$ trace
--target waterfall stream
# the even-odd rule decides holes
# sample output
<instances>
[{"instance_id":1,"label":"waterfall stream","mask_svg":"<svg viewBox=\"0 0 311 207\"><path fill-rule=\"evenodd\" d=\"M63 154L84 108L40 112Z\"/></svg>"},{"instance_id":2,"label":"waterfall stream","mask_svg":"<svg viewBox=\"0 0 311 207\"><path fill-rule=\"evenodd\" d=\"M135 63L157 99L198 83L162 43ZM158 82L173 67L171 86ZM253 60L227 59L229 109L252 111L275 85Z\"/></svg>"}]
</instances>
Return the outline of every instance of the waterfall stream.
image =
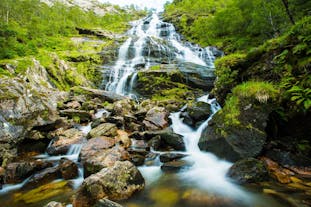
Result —
<instances>
[{"instance_id":1,"label":"waterfall stream","mask_svg":"<svg viewBox=\"0 0 311 207\"><path fill-rule=\"evenodd\" d=\"M199 46L188 43L186 44L182 43L180 35L176 32L174 27L172 24L162 21L157 13L153 13L153 14L143 19L133 23L133 28L126 34L130 37L120 46L118 54L118 58L115 64L111 69L111 71L107 81L105 84L105 90L112 91L118 94L131 96L134 82L137 75L137 71L148 68L153 65L160 64L164 61L168 63L192 63L199 66L211 69L214 69L214 62L215 58L212 51L209 47L201 48Z\"/></svg>"}]
</instances>

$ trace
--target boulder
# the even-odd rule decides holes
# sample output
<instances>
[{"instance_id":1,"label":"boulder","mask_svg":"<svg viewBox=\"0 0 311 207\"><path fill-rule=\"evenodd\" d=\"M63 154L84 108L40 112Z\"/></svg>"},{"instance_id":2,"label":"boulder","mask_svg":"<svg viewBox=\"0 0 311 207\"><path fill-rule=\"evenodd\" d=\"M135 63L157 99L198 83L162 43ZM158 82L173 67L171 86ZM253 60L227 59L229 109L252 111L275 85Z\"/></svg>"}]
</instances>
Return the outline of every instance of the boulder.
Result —
<instances>
[{"instance_id":1,"label":"boulder","mask_svg":"<svg viewBox=\"0 0 311 207\"><path fill-rule=\"evenodd\" d=\"M211 108L209 104L204 102L194 102L196 103L188 104L187 108L184 113L181 114L181 117L184 118L184 122L187 124L191 124L189 125L192 126L196 127L196 124L200 124L203 121L207 120L212 113Z\"/></svg>"},{"instance_id":2,"label":"boulder","mask_svg":"<svg viewBox=\"0 0 311 207\"><path fill-rule=\"evenodd\" d=\"M148 141L148 146L154 150L159 150L161 146L161 136L157 135L158 136L155 136Z\"/></svg>"},{"instance_id":3,"label":"boulder","mask_svg":"<svg viewBox=\"0 0 311 207\"><path fill-rule=\"evenodd\" d=\"M44 67L41 66L38 61L33 60L33 64L28 68L23 77L6 78L6 77L0 78L0 161L3 167L7 164L17 155L15 149L17 144L21 143L26 138L25 133L35 126L41 126L55 121L58 117L56 110L56 103L67 95L67 93L54 90L52 85L49 80L47 72Z\"/></svg>"},{"instance_id":4,"label":"boulder","mask_svg":"<svg viewBox=\"0 0 311 207\"><path fill-rule=\"evenodd\" d=\"M272 107L267 104L249 104L249 102L245 100L241 100L238 106L239 116L236 117L236 121L226 121L227 119L231 120L232 114L226 114L231 113L229 108L225 106L222 110L217 112L202 133L198 144L201 150L205 150L210 152L223 159L235 162L246 157L256 157L262 150L267 136L265 130L267 123L268 117Z\"/></svg>"},{"instance_id":5,"label":"boulder","mask_svg":"<svg viewBox=\"0 0 311 207\"><path fill-rule=\"evenodd\" d=\"M127 161L123 162L117 161L115 165L108 168L103 168L100 172L96 173L85 179L75 195L73 202L73 207L88 207L94 205L99 200L103 198L107 198L113 200L122 200L127 199L133 195L134 193L143 189L145 184L144 179L140 172L138 170L132 163Z\"/></svg>"},{"instance_id":6,"label":"boulder","mask_svg":"<svg viewBox=\"0 0 311 207\"><path fill-rule=\"evenodd\" d=\"M94 154L85 158L82 162L84 167L84 177L86 177L99 171L104 168L113 166L117 161L120 161L129 160L129 154L123 147L119 146L118 146L113 147L113 148L105 150L100 150L98 151Z\"/></svg>"},{"instance_id":7,"label":"boulder","mask_svg":"<svg viewBox=\"0 0 311 207\"><path fill-rule=\"evenodd\" d=\"M136 166L141 166L143 165L145 161L145 157L141 155L137 154L133 155L130 155L130 161Z\"/></svg>"},{"instance_id":8,"label":"boulder","mask_svg":"<svg viewBox=\"0 0 311 207\"><path fill-rule=\"evenodd\" d=\"M187 156L188 155L177 153L163 153L165 154L161 154L160 157L160 161L164 163L176 160L178 160Z\"/></svg>"},{"instance_id":9,"label":"boulder","mask_svg":"<svg viewBox=\"0 0 311 207\"><path fill-rule=\"evenodd\" d=\"M167 110L166 112L166 109L162 107L154 107L147 112L145 119L143 122L148 130L158 130L166 128L168 125L168 116L169 114Z\"/></svg>"},{"instance_id":10,"label":"boulder","mask_svg":"<svg viewBox=\"0 0 311 207\"><path fill-rule=\"evenodd\" d=\"M93 129L89 132L89 135L94 138L95 137L105 136L109 137L113 137L117 135L117 130L118 130L115 124L109 123L105 123L103 124L102 124Z\"/></svg>"},{"instance_id":11,"label":"boulder","mask_svg":"<svg viewBox=\"0 0 311 207\"><path fill-rule=\"evenodd\" d=\"M51 155L53 155L66 154L69 149L71 145L75 144L79 144L85 141L85 136L83 132L77 129L73 128L69 129L64 131L61 129L51 133L51 136L54 137L52 144L47 148L47 153Z\"/></svg>"},{"instance_id":12,"label":"boulder","mask_svg":"<svg viewBox=\"0 0 311 207\"><path fill-rule=\"evenodd\" d=\"M90 139L87 142L82 148L79 156L82 161L84 161L88 158L93 156L97 153L106 149L108 149L114 146L116 142L116 140L112 138L108 137L100 136L102 137L98 137Z\"/></svg>"},{"instance_id":13,"label":"boulder","mask_svg":"<svg viewBox=\"0 0 311 207\"><path fill-rule=\"evenodd\" d=\"M25 179L30 176L37 171L50 167L52 167L53 163L37 160L39 161L35 161L27 162L28 161L22 162L17 162L8 164L8 165L5 172L5 182L8 183L17 183L21 182Z\"/></svg>"},{"instance_id":14,"label":"boulder","mask_svg":"<svg viewBox=\"0 0 311 207\"><path fill-rule=\"evenodd\" d=\"M59 179L61 178L61 174L59 170L58 166L53 166L55 167L50 167L43 170L32 176L28 181L23 187L23 188L28 189L32 189L51 182L57 179Z\"/></svg>"},{"instance_id":15,"label":"boulder","mask_svg":"<svg viewBox=\"0 0 311 207\"><path fill-rule=\"evenodd\" d=\"M193 164L193 163L183 160L175 160L173 161L167 162L162 165L161 168L162 171L171 172L175 172L183 170L187 168L190 168Z\"/></svg>"},{"instance_id":16,"label":"boulder","mask_svg":"<svg viewBox=\"0 0 311 207\"><path fill-rule=\"evenodd\" d=\"M251 183L257 183L261 182L266 181L269 179L269 175L265 165L263 161L252 158L247 158L237 162L232 166L231 167L228 172L228 176L240 184Z\"/></svg>"},{"instance_id":17,"label":"boulder","mask_svg":"<svg viewBox=\"0 0 311 207\"><path fill-rule=\"evenodd\" d=\"M162 145L167 145L172 147L176 150L184 151L185 149L185 144L183 140L182 136L175 133L173 131L171 128L165 128L167 129L156 131L148 131L144 132L144 136L147 140L150 136L150 138L157 136L159 136L161 139Z\"/></svg>"},{"instance_id":18,"label":"boulder","mask_svg":"<svg viewBox=\"0 0 311 207\"><path fill-rule=\"evenodd\" d=\"M66 180L71 179L72 179L78 176L78 168L77 164L70 160L65 158L62 158L59 163L59 168L62 178Z\"/></svg>"}]
</instances>

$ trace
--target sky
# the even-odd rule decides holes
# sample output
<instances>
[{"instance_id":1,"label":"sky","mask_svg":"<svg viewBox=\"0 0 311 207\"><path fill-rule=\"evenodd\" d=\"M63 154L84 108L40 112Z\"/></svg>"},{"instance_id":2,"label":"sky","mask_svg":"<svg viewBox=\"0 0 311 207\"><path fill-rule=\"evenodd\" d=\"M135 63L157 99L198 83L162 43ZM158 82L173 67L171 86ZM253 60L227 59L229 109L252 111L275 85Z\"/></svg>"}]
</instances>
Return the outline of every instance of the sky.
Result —
<instances>
[{"instance_id":1,"label":"sky","mask_svg":"<svg viewBox=\"0 0 311 207\"><path fill-rule=\"evenodd\" d=\"M108 2L112 4L116 4L121 6L125 6L133 4L141 8L146 8L150 9L153 8L159 11L163 10L163 6L167 1L171 2L173 0L99 0L102 2Z\"/></svg>"}]
</instances>

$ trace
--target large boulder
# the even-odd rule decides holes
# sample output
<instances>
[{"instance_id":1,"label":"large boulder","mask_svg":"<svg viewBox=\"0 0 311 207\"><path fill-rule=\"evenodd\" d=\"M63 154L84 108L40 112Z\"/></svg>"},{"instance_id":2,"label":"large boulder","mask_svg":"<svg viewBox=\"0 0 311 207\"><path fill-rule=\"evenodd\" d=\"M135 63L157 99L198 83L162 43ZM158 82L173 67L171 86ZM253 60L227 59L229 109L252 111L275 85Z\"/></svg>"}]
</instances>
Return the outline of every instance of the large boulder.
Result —
<instances>
[{"instance_id":1,"label":"large boulder","mask_svg":"<svg viewBox=\"0 0 311 207\"><path fill-rule=\"evenodd\" d=\"M92 175L84 180L81 186L78 190L74 198L73 207L88 207L93 205L99 200L103 198L107 198L113 200L122 200L127 199L133 195L134 193L143 189L145 184L144 179L140 172L138 170L131 162L126 161L124 162L116 162L114 166L107 168L102 169L101 171L97 173Z\"/></svg>"},{"instance_id":2,"label":"large boulder","mask_svg":"<svg viewBox=\"0 0 311 207\"><path fill-rule=\"evenodd\" d=\"M96 153L112 147L115 145L116 141L115 139L108 137L101 136L101 137L92 138L88 140L86 144L84 144L79 155L81 160L84 161L88 158L89 158L95 155Z\"/></svg>"},{"instance_id":3,"label":"large boulder","mask_svg":"<svg viewBox=\"0 0 311 207\"><path fill-rule=\"evenodd\" d=\"M1 78L0 81L0 146L0 161L3 167L12 160L12 158L16 156L16 152L14 148L25 139L25 134L35 126L41 126L53 122L57 119L56 107L56 103L64 97L65 93L57 92L53 90L46 76L47 75L45 69L38 65L36 61L34 61L35 63L32 69L34 74L30 73L26 75L25 79L17 78Z\"/></svg>"},{"instance_id":4,"label":"large boulder","mask_svg":"<svg viewBox=\"0 0 311 207\"><path fill-rule=\"evenodd\" d=\"M71 145L76 144L80 144L84 142L85 138L85 136L83 132L77 129L73 128L66 130L64 130L60 129L52 133L51 134L52 138L53 136L54 138L51 145L47 148L47 152L48 154L53 155L66 154L68 151Z\"/></svg>"},{"instance_id":5,"label":"large boulder","mask_svg":"<svg viewBox=\"0 0 311 207\"><path fill-rule=\"evenodd\" d=\"M148 131L144 132L144 136L146 139L151 138L157 137L160 138L161 142L161 145L173 147L175 150L179 150L184 151L185 149L185 144L182 136L175 133L173 131L170 127L166 128L167 129L156 131ZM158 147L160 147L159 146L155 146ZM157 140L152 140L155 141ZM156 144L157 145L158 145L158 143ZM150 144L152 144L151 142ZM152 143L154 144L156 143Z\"/></svg>"},{"instance_id":6,"label":"large boulder","mask_svg":"<svg viewBox=\"0 0 311 207\"><path fill-rule=\"evenodd\" d=\"M157 130L166 128L168 125L168 115L169 115L168 111L164 110L166 109L162 107L154 107L147 112L145 119L143 122L148 130Z\"/></svg>"},{"instance_id":7,"label":"large boulder","mask_svg":"<svg viewBox=\"0 0 311 207\"><path fill-rule=\"evenodd\" d=\"M109 149L103 150L97 150L93 153L86 157L84 153L80 156L85 158L81 160L83 164L84 168L84 177L86 177L90 175L98 172L102 169L104 168L113 166L117 161L121 161L128 160L130 159L129 154L123 147L119 146L115 146L115 147Z\"/></svg>"},{"instance_id":8,"label":"large boulder","mask_svg":"<svg viewBox=\"0 0 311 207\"><path fill-rule=\"evenodd\" d=\"M230 168L227 175L240 184L251 183L257 183L259 182L266 181L270 178L269 177L268 171L263 161L258 160L253 158L247 158L237 162Z\"/></svg>"},{"instance_id":9,"label":"large boulder","mask_svg":"<svg viewBox=\"0 0 311 207\"><path fill-rule=\"evenodd\" d=\"M186 109L181 115L181 116L184 120L182 121L189 125L195 127L199 124L206 120L212 113L211 109L210 104L203 102L194 102L196 103L188 104Z\"/></svg>"},{"instance_id":10,"label":"large boulder","mask_svg":"<svg viewBox=\"0 0 311 207\"><path fill-rule=\"evenodd\" d=\"M30 176L37 171L39 171L48 167L52 167L52 163L38 160L39 161L23 162L16 162L8 164L7 168L6 166L5 177L5 182L8 183L17 183L21 182L25 179Z\"/></svg>"},{"instance_id":11,"label":"large boulder","mask_svg":"<svg viewBox=\"0 0 311 207\"><path fill-rule=\"evenodd\" d=\"M265 82L248 82L234 88L224 107L214 115L207 128L203 131L199 143L200 150L205 150L215 154L219 157L231 161L236 161L248 157L254 157L260 154L267 138L266 129L269 115L274 108L277 97L279 92L273 85Z\"/></svg>"}]
</instances>

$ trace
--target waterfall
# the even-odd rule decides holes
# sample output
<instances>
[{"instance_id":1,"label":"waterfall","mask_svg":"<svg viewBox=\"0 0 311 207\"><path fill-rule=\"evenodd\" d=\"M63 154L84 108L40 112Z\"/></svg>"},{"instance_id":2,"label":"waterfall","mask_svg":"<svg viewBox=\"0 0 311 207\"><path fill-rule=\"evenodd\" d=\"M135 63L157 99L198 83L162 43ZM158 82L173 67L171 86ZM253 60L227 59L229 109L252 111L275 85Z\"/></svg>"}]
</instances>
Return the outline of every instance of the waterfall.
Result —
<instances>
[{"instance_id":1,"label":"waterfall","mask_svg":"<svg viewBox=\"0 0 311 207\"><path fill-rule=\"evenodd\" d=\"M180 63L185 63L189 62L208 69L214 69L214 61L215 57L209 47L202 48L197 45L193 45L189 43L184 43L181 41L181 37L176 31L172 24L162 21L157 13L154 13L149 16L138 21L133 22L133 27L126 33L129 37L121 46L118 52L118 58L115 64L111 69L109 76L104 83L106 90L115 92L116 93L122 95L132 96L132 90L137 73L140 69L148 69L150 66L160 64L165 60L169 63L171 62Z\"/></svg>"}]
</instances>

